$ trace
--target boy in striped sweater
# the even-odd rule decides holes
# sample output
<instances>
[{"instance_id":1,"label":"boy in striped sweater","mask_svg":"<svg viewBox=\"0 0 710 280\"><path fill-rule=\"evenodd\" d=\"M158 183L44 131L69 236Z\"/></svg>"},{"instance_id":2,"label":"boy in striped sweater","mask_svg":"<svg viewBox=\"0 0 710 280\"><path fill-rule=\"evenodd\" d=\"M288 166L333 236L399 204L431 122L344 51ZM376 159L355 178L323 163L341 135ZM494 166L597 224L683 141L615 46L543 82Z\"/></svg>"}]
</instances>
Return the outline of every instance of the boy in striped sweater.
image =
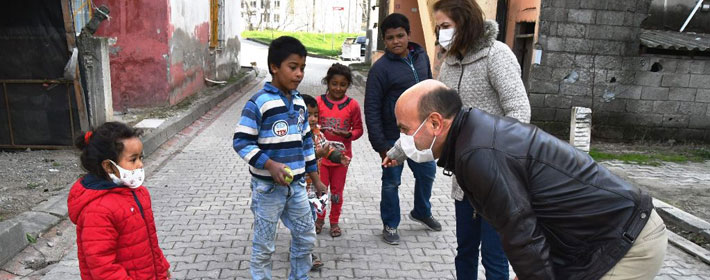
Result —
<instances>
[{"instance_id":1,"label":"boy in striped sweater","mask_svg":"<svg viewBox=\"0 0 710 280\"><path fill-rule=\"evenodd\" d=\"M326 188L319 179L312 137L308 122L307 108L300 94L296 89L302 80L305 66L306 48L294 37L282 36L273 41L269 46L268 59L269 71L272 76L272 82L267 82L262 90L258 91L245 105L233 139L233 148L250 165L252 197L251 209L254 215L254 229L250 270L253 279L271 279L272 262L271 256L275 250L274 245L278 220L282 220L291 233L292 238L290 252L291 269L289 279L308 279L307 275L312 265L311 254L316 240L315 229L306 192L304 175L308 172L318 193L326 192Z\"/></svg>"}]
</instances>

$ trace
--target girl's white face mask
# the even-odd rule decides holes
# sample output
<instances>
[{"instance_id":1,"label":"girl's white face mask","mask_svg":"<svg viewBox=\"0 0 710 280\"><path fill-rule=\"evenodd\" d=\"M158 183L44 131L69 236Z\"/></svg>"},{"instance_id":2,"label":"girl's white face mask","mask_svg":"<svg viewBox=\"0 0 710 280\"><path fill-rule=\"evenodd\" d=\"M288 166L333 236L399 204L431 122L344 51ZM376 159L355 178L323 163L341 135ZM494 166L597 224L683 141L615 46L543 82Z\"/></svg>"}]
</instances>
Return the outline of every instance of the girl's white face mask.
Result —
<instances>
[{"instance_id":1,"label":"girl's white face mask","mask_svg":"<svg viewBox=\"0 0 710 280\"><path fill-rule=\"evenodd\" d=\"M119 170L119 174L120 178L113 174L109 172L109 176L115 184L120 185L124 185L132 189L137 188L141 186L144 180L145 176L144 170L143 168L139 168L132 170L128 170L121 167L114 162L110 160L111 163Z\"/></svg>"},{"instance_id":2,"label":"girl's white face mask","mask_svg":"<svg viewBox=\"0 0 710 280\"><path fill-rule=\"evenodd\" d=\"M407 135L403 133L400 133L401 145L402 149L407 156L409 158L416 162L420 163L432 161L435 159L433 153L432 148L436 140L436 136L435 136L429 148L424 150L418 150L415 144L414 137L423 126L426 122L428 118L422 122L416 131L411 135Z\"/></svg>"},{"instance_id":3,"label":"girl's white face mask","mask_svg":"<svg viewBox=\"0 0 710 280\"><path fill-rule=\"evenodd\" d=\"M440 29L439 32L439 43L443 49L448 50L450 46L453 41L455 32L455 28L450 28L446 29Z\"/></svg>"}]
</instances>

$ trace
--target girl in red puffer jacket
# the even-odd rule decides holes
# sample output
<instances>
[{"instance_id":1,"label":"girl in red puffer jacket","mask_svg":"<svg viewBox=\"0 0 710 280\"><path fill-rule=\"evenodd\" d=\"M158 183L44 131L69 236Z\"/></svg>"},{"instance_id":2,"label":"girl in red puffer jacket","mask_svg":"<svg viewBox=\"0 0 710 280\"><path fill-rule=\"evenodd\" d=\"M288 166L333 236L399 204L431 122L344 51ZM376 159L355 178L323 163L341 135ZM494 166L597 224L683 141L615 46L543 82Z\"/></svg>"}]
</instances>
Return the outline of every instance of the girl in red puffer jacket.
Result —
<instances>
[{"instance_id":1,"label":"girl in red puffer jacket","mask_svg":"<svg viewBox=\"0 0 710 280\"><path fill-rule=\"evenodd\" d=\"M81 165L89 173L77 180L72 187L68 199L69 216L72 222L76 224L78 255L82 279L170 279L169 264L158 244L149 191L141 185L144 180L142 143L138 137L140 132L121 123L115 122L107 122L92 132L88 132L77 139L75 145L82 150Z\"/></svg>"}]
</instances>

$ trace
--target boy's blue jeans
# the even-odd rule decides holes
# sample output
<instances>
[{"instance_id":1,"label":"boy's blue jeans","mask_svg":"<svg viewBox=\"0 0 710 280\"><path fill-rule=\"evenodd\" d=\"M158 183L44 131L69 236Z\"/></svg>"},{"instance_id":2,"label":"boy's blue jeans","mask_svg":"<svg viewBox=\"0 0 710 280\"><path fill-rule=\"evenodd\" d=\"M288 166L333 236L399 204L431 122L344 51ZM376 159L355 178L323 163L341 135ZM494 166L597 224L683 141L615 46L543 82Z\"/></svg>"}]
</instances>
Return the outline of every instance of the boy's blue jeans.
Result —
<instances>
[{"instance_id":1,"label":"boy's blue jeans","mask_svg":"<svg viewBox=\"0 0 710 280\"><path fill-rule=\"evenodd\" d=\"M400 204L398 190L401 183L401 177L404 164L394 167L382 168L382 183L380 209L383 224L392 228L397 228L401 220ZM417 163L407 158L407 164L411 170L415 177L414 196L414 208L411 214L418 218L427 218L431 216L431 207L430 200L433 182L435 178L436 164L434 161L422 163Z\"/></svg>"},{"instance_id":2,"label":"boy's blue jeans","mask_svg":"<svg viewBox=\"0 0 710 280\"><path fill-rule=\"evenodd\" d=\"M308 279L308 274L312 265L311 255L316 239L314 223L305 187L305 180L293 181L289 187L276 185L274 183L252 178L251 184L252 192L251 210L254 215L254 229L250 270L253 279L272 279L272 265L271 256L275 250L275 239L279 218L291 232L290 263L291 267L289 279Z\"/></svg>"},{"instance_id":3,"label":"boy's blue jeans","mask_svg":"<svg viewBox=\"0 0 710 280\"><path fill-rule=\"evenodd\" d=\"M477 279L478 271L479 243L481 248L482 263L485 269L485 275L487 280L509 280L509 273L508 260L503 250L500 238L492 226L479 215L473 218L474 210L466 197L463 201L455 201L456 220L457 252L455 259L455 264L457 279L461 280L470 279Z\"/></svg>"}]
</instances>

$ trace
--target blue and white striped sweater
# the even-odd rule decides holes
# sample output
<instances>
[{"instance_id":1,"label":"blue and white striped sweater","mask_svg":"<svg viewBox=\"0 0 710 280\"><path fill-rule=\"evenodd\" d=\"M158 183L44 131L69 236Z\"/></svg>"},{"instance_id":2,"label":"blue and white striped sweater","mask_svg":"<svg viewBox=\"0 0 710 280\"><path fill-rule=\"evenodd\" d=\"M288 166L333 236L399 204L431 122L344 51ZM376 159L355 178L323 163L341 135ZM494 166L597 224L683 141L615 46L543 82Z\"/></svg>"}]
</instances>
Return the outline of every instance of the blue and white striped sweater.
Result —
<instances>
[{"instance_id":1,"label":"blue and white striped sweater","mask_svg":"<svg viewBox=\"0 0 710 280\"><path fill-rule=\"evenodd\" d=\"M256 178L269 181L273 181L270 174L264 167L268 159L288 165L292 169L295 181L303 177L304 173L317 172L316 161L308 118L306 106L298 91L292 91L292 101L288 100L280 90L267 82L262 90L256 93L246 104L243 110L233 138L233 148L250 166L250 173Z\"/></svg>"}]
</instances>

